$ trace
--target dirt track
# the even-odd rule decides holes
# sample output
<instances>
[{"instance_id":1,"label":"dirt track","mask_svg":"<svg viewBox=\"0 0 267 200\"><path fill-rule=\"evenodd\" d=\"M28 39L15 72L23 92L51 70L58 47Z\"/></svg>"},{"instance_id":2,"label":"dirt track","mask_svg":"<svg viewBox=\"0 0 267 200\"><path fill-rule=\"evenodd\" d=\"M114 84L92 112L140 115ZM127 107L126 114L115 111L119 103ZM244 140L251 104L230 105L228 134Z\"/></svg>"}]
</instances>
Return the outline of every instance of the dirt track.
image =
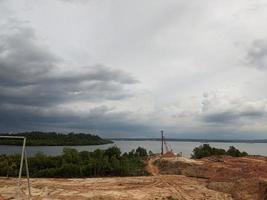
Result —
<instances>
[{"instance_id":1,"label":"dirt track","mask_svg":"<svg viewBox=\"0 0 267 200\"><path fill-rule=\"evenodd\" d=\"M33 195L35 200L44 199L73 199L77 200L90 199L95 200L99 199L108 200L108 199L115 200L128 200L132 199L141 200L153 200L151 199L166 200L176 199L183 200L227 200L231 199L228 195L220 192L216 192L205 187L206 183L205 180L176 175L166 175L160 176L138 177L110 178L99 178L77 179L32 179ZM0 194L6 199L12 199L12 197L16 197L16 186L15 179L6 179L2 178L0 181ZM24 179L23 189L23 193L26 193L26 183ZM24 194L24 199L27 199Z\"/></svg>"}]
</instances>

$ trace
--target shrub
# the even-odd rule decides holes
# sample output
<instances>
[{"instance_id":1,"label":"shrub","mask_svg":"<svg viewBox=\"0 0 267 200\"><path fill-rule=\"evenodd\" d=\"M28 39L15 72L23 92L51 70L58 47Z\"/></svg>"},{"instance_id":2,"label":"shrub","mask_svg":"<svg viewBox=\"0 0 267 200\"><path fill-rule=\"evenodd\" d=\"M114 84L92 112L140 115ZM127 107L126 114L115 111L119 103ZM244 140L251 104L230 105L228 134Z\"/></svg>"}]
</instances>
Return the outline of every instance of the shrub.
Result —
<instances>
[{"instance_id":1,"label":"shrub","mask_svg":"<svg viewBox=\"0 0 267 200\"><path fill-rule=\"evenodd\" d=\"M141 156L147 156L146 149L139 147L137 151L134 150L129 153L124 153L122 156L119 147L112 147L105 150L98 149L92 152L85 151L79 152L75 149L69 148L64 148L62 156L48 156L44 154L39 153L34 156L29 158L29 168L31 177L84 177L107 176L129 176L146 175L144 167L145 166ZM20 162L20 157L12 155L8 156L4 155L0 155L0 176L17 176L19 168ZM25 175L25 171L23 169L23 175Z\"/></svg>"}]
</instances>

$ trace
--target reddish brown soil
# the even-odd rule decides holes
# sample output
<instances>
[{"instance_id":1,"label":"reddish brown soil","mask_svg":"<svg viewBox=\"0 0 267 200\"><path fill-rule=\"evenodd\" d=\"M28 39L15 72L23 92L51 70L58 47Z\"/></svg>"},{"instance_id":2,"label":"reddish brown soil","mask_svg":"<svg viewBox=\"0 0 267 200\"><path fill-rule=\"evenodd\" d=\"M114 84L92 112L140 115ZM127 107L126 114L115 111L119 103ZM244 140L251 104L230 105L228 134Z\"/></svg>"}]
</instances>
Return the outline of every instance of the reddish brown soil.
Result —
<instances>
[{"instance_id":1,"label":"reddish brown soil","mask_svg":"<svg viewBox=\"0 0 267 200\"><path fill-rule=\"evenodd\" d=\"M181 174L192 177L199 177L207 179L208 184L207 187L214 190L232 194L233 198L237 200L263 200L267 199L267 158L259 156L251 156L239 158L235 158L228 156L221 157L211 157L198 160L193 160L187 159L185 162L184 158L159 158L152 163L157 166L160 174Z\"/></svg>"}]
</instances>

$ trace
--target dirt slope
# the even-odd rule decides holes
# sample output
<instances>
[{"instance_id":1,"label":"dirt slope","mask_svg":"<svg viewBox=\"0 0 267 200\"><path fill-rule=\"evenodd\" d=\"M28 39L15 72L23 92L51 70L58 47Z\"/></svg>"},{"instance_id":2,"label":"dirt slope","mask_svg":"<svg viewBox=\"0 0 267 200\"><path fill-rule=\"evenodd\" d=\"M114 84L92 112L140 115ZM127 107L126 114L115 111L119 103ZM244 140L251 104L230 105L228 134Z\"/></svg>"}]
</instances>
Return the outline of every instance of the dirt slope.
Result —
<instances>
[{"instance_id":1,"label":"dirt slope","mask_svg":"<svg viewBox=\"0 0 267 200\"><path fill-rule=\"evenodd\" d=\"M212 157L206 158L199 160L195 160L180 158L159 158L154 160L152 164L156 166L159 170L159 174L180 174L191 177L206 178L208 183L207 187L214 190L228 193L232 194L233 198L237 200L263 200L267 199L267 158L259 156L252 156L239 158L235 158L228 156L221 157Z\"/></svg>"}]
</instances>

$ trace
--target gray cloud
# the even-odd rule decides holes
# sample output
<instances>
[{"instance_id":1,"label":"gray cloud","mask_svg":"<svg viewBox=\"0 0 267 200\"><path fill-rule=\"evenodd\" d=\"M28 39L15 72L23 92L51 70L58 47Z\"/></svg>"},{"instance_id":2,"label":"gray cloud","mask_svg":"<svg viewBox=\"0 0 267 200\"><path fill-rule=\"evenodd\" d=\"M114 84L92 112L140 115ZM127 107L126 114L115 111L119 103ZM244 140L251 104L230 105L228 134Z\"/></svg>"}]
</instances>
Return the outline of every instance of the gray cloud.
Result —
<instances>
[{"instance_id":1,"label":"gray cloud","mask_svg":"<svg viewBox=\"0 0 267 200\"><path fill-rule=\"evenodd\" d=\"M256 67L260 69L267 69L267 41L263 40L255 40L252 45L247 54L247 62L251 65Z\"/></svg>"},{"instance_id":2,"label":"gray cloud","mask_svg":"<svg viewBox=\"0 0 267 200\"><path fill-rule=\"evenodd\" d=\"M103 65L99 65L83 67L83 70L79 72L74 71L67 71L59 72L57 65L61 65L61 60L55 56L46 48L39 44L32 29L16 27L12 34L5 35L1 35L0 50L0 98L0 103L10 103L30 105L49 105L61 103L68 101L81 100L93 101L94 100L114 100L128 97L131 94L124 88L128 85L137 83L138 82L129 75L121 70L113 70Z\"/></svg>"},{"instance_id":3,"label":"gray cloud","mask_svg":"<svg viewBox=\"0 0 267 200\"><path fill-rule=\"evenodd\" d=\"M206 93L203 95L202 104L202 110L200 114L201 120L207 123L211 123L225 125L236 125L242 123L250 123L258 120L263 120L267 115L267 109L266 111L267 102L263 100L263 101L255 101L250 100L240 97L229 97L223 93L216 91L218 92Z\"/></svg>"},{"instance_id":4,"label":"gray cloud","mask_svg":"<svg viewBox=\"0 0 267 200\"><path fill-rule=\"evenodd\" d=\"M128 87L139 82L122 70L115 70L103 65L98 65L79 67L80 70L61 70L59 66L65 62L53 54L45 45L41 44L32 29L15 25L17 26L5 28L6 32L0 32L0 107L0 126L1 130L12 129L26 129L30 130L34 127L48 129L58 128L65 129L81 129L105 131L110 130L110 132L117 130L125 131L135 130L144 126L127 119L128 113L121 113L112 111L112 109L105 106L96 106L86 111L86 114L79 115L70 108L59 109L58 106L67 103L79 101L89 103L120 100L128 97L132 95Z\"/></svg>"},{"instance_id":5,"label":"gray cloud","mask_svg":"<svg viewBox=\"0 0 267 200\"><path fill-rule=\"evenodd\" d=\"M244 111L240 112L236 111L227 111L214 113L210 113L202 117L202 120L209 123L228 124L232 124L239 123L241 119L242 120L252 120L259 119L266 115L266 114L264 111L260 110L256 111Z\"/></svg>"},{"instance_id":6,"label":"gray cloud","mask_svg":"<svg viewBox=\"0 0 267 200\"><path fill-rule=\"evenodd\" d=\"M262 70L266 68L266 38L267 29L264 25L267 14L267 7L261 2L248 0L226 1L212 0L197 2L183 0L179 1L131 1L127 0L113 1L70 0L22 1L13 0L3 1L0 7L0 95L1 129L7 128L42 129L67 128L76 132L79 128L111 131L128 130L132 132L136 130L143 132L156 129L163 129L177 137L198 137L198 134L215 133L214 137L222 136L226 138L236 137L234 131L240 135L251 132L251 137L256 137L261 133L266 132L266 113L262 117L261 112L267 112L266 88L267 80ZM223 91L221 95L207 96L204 102L201 94L206 91ZM140 85L130 74L142 81ZM244 53L246 62L240 62L240 58L244 60Z\"/></svg>"},{"instance_id":7,"label":"gray cloud","mask_svg":"<svg viewBox=\"0 0 267 200\"><path fill-rule=\"evenodd\" d=\"M114 134L123 136L131 136L133 133L137 136L142 136L146 133L152 133L153 127L135 121L130 118L131 113L125 112L113 112L112 109L105 106L100 106L93 108L86 113L86 115L80 115L69 110L61 110L52 108L48 110L40 107L25 106L13 105L2 105L0 108L0 129L3 131L32 130L56 130L71 131L75 130L87 132L87 131L98 132L103 134L107 137L108 136L114 136Z\"/></svg>"},{"instance_id":8,"label":"gray cloud","mask_svg":"<svg viewBox=\"0 0 267 200\"><path fill-rule=\"evenodd\" d=\"M1 85L22 84L30 83L42 78L56 65L57 59L49 50L43 48L37 41L34 34L33 30L29 28L21 27L11 27L7 33L1 34L0 39L0 67L1 71L0 76L0 81ZM0 27L4 29L6 27Z\"/></svg>"}]
</instances>

